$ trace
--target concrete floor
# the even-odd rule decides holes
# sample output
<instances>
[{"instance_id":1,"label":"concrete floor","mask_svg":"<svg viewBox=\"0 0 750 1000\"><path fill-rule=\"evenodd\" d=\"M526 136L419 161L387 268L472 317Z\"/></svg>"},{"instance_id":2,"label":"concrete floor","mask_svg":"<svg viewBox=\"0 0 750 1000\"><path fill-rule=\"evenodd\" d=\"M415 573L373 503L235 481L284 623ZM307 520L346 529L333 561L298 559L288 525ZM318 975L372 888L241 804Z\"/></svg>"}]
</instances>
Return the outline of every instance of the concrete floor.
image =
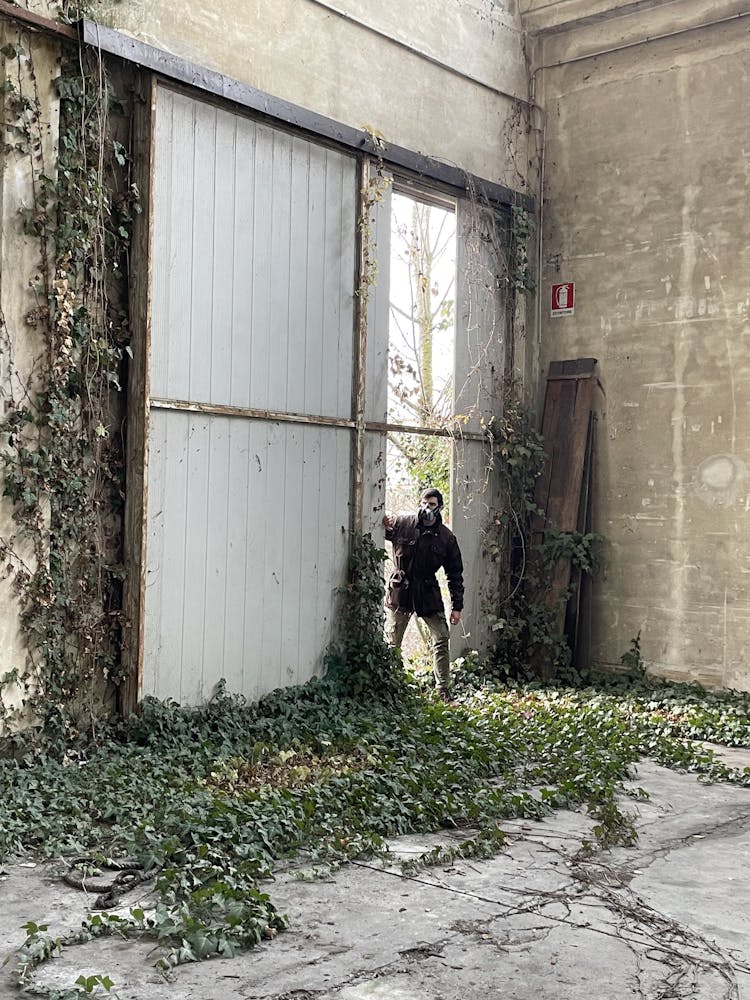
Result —
<instances>
[{"instance_id":1,"label":"concrete floor","mask_svg":"<svg viewBox=\"0 0 750 1000\"><path fill-rule=\"evenodd\" d=\"M500 997L516 1000L621 1000L630 996L649 1000L750 998L750 789L703 783L643 761L632 785L648 790L649 800L626 799L627 807L638 810L638 846L587 856L579 850L593 823L583 814L560 812L542 822L509 822L506 852L490 861L463 861L405 876L398 863L387 869L377 862L351 864L328 878L309 881L284 875L271 888L272 899L290 918L290 929L259 948L230 959L181 966L167 982L153 969L150 945L109 939L66 949L61 957L39 968L38 982L61 989L82 974L107 973L115 982L114 992L121 1000L243 997L258 1000L483 1000ZM10 952L24 940L20 925L31 919L57 933L76 927L87 908L85 895L50 879L48 869L5 865L0 890L0 957ZM451 836L401 839L392 846L400 857L413 857ZM8 965L0 974L0 999L17 996ZM750 765L750 753L734 751L732 764Z\"/></svg>"}]
</instances>

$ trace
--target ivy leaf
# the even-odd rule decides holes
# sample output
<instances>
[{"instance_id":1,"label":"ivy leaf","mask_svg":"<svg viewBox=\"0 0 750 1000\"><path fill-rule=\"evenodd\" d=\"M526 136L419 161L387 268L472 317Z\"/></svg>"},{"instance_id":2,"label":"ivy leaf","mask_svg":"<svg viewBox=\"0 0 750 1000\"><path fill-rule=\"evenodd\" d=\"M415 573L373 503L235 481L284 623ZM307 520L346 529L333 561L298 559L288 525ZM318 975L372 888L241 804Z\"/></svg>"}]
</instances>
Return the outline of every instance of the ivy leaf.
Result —
<instances>
[{"instance_id":1,"label":"ivy leaf","mask_svg":"<svg viewBox=\"0 0 750 1000\"><path fill-rule=\"evenodd\" d=\"M26 51L20 44L14 43L8 43L0 49L0 53L8 59L12 59L26 55Z\"/></svg>"}]
</instances>

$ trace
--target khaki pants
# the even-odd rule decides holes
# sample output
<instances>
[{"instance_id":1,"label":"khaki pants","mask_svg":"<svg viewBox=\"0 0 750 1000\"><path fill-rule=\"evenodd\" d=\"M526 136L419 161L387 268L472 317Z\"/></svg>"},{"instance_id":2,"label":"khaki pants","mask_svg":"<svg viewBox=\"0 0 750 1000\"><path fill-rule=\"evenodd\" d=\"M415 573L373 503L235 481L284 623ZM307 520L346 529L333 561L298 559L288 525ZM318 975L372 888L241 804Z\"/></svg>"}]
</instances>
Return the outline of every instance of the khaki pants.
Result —
<instances>
[{"instance_id":1,"label":"khaki pants","mask_svg":"<svg viewBox=\"0 0 750 1000\"><path fill-rule=\"evenodd\" d=\"M450 681L449 664L449 628L443 611L432 616L419 618L428 626L431 634L434 663L434 673L436 685L441 688L448 689ZM406 628L413 612L395 612L388 608L386 626L386 639L389 645L394 648L400 648Z\"/></svg>"}]
</instances>

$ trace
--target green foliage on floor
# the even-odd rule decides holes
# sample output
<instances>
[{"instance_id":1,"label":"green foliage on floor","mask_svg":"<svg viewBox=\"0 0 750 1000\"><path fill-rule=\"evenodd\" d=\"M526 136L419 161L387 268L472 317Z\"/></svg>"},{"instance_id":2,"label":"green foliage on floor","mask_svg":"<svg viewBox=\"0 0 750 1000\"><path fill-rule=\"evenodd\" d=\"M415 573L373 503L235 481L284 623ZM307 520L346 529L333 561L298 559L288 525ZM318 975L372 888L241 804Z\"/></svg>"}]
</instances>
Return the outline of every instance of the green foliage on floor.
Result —
<instances>
[{"instance_id":1,"label":"green foliage on floor","mask_svg":"<svg viewBox=\"0 0 750 1000\"><path fill-rule=\"evenodd\" d=\"M586 808L596 820L590 849L633 841L633 825L617 796L633 762L646 755L665 765L696 772L704 779L750 784L750 770L735 771L718 762L701 741L710 740L734 746L750 746L749 698L709 695L692 688L621 680L582 689L537 685L486 686L467 664L456 704L448 706L404 680L398 702L391 696L354 697L339 680L316 680L301 688L280 691L252 706L220 689L210 704L195 710L147 700L142 715L109 732L105 740L85 748L34 755L18 739L0 763L0 850L4 856L26 854L49 859L86 855L93 866L111 857L136 857L157 875L157 908L132 910L128 916L94 915L71 940L59 942L31 923L21 974L28 983L35 965L64 945L110 933L150 937L158 946L162 967L233 952L274 936L286 924L264 879L290 858L306 869L336 866L351 858L384 852L387 838L410 832L466 827L480 832L466 843L465 853L492 854L503 844L498 824L507 817L539 817L559 807ZM440 852L420 860L424 865L445 860Z\"/></svg>"},{"instance_id":2,"label":"green foliage on floor","mask_svg":"<svg viewBox=\"0 0 750 1000\"><path fill-rule=\"evenodd\" d=\"M100 731L96 740L78 744L41 731L5 738L0 757L0 857L28 854L45 859L73 859L89 878L122 858L156 881L153 905L92 914L73 935L57 939L31 913L18 966L18 985L59 1000L112 991L106 973L83 976L67 991L52 993L34 980L34 969L65 947L109 934L153 940L161 969L216 956L228 957L284 930L286 919L274 906L270 881L279 867L293 863L301 874L325 871L358 857L386 854L388 837L457 827L470 833L458 849L462 856L489 857L503 846L502 820L513 817L541 818L555 808L585 808L594 820L585 852L634 841L633 818L621 806L623 785L633 763L645 754L666 765L696 772L703 778L750 784L750 769L735 771L718 762L701 741L710 740L736 746L750 746L749 699L654 683L640 670L581 686L505 683L474 655L461 661L452 705L437 699L423 679L411 678L382 638L381 553L367 536L353 539L348 583L340 592L339 633L326 655L327 674L302 687L279 690L253 705L219 687L211 702L195 710L147 698L140 715ZM452 852L440 847L411 862L412 868L446 862Z\"/></svg>"}]
</instances>

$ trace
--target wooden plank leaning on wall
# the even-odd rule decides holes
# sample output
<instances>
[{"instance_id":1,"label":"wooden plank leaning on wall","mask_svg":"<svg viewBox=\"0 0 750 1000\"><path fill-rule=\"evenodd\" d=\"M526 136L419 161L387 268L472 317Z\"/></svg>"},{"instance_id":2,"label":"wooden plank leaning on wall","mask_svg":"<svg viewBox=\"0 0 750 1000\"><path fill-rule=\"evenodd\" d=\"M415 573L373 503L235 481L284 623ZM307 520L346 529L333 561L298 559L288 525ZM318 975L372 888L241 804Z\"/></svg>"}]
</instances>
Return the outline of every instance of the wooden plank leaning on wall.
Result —
<instances>
[{"instance_id":1,"label":"wooden plank leaning on wall","mask_svg":"<svg viewBox=\"0 0 750 1000\"><path fill-rule=\"evenodd\" d=\"M541 429L547 454L544 470L537 482L535 500L542 513L534 517L532 524L532 547L541 545L548 530L586 533L591 531L596 420L603 396L603 389L598 377L596 358L583 358L552 362L549 367ZM557 633L568 638L576 664L587 660L591 610L591 581L574 570L569 559L560 559L555 566L546 596L547 605L557 609ZM552 664L540 653L536 667L542 677L551 677ZM566 603L563 598L572 581L576 591Z\"/></svg>"}]
</instances>

